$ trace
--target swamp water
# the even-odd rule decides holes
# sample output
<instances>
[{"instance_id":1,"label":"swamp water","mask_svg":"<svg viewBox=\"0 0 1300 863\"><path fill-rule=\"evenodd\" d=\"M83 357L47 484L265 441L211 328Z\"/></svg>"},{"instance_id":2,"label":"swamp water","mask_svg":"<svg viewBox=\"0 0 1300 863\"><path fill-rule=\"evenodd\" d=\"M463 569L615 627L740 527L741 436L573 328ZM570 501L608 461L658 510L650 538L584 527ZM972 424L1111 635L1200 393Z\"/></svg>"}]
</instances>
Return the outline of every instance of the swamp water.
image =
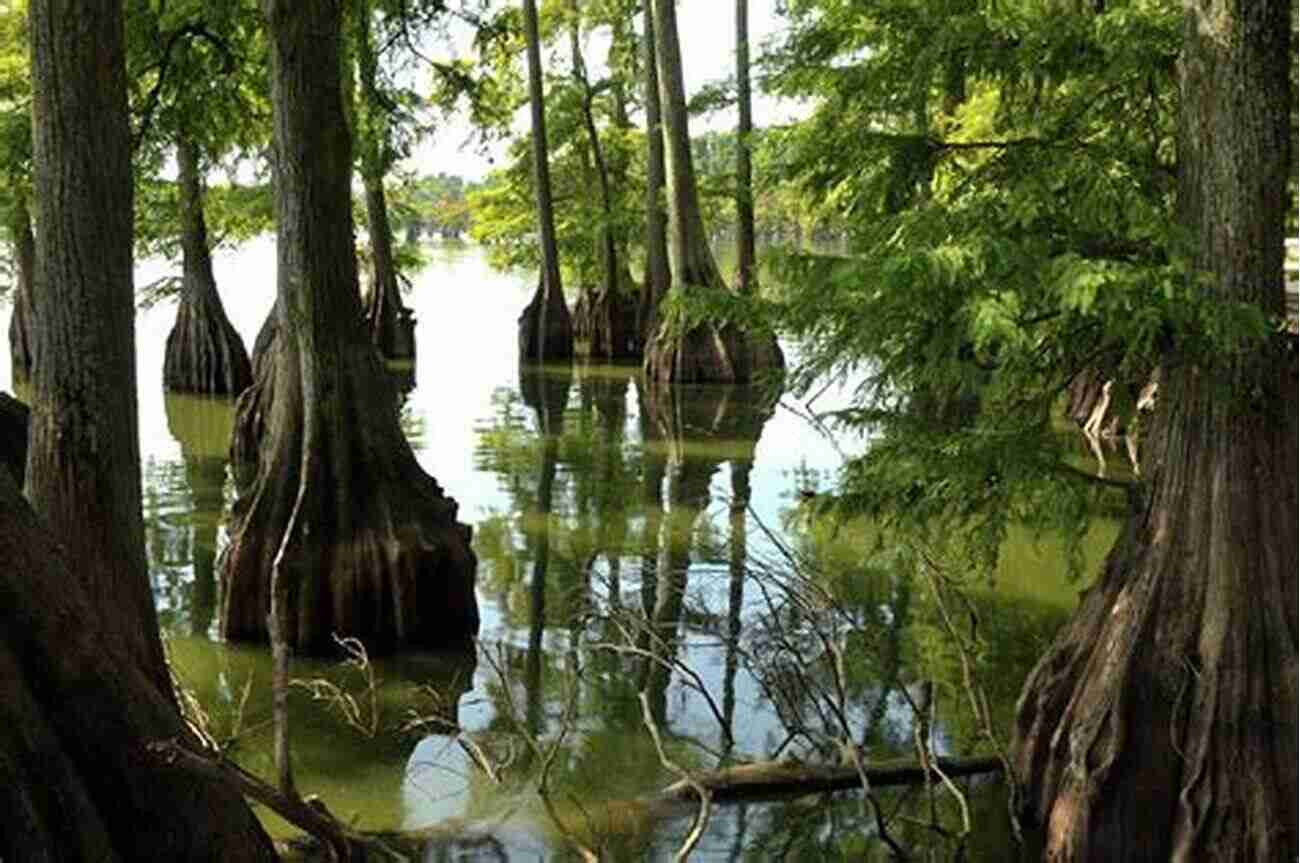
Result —
<instances>
[{"instance_id":1,"label":"swamp water","mask_svg":"<svg viewBox=\"0 0 1300 863\"><path fill-rule=\"evenodd\" d=\"M799 513L800 496L830 482L842 456L865 442L818 431L791 395L775 400L752 388L696 387L646 394L633 368L586 365L521 374L514 361L515 319L532 289L532 277L493 272L477 247L436 246L409 299L418 319L415 382L402 407L402 422L420 461L460 503L461 519L474 524L482 624L478 656L408 655L362 667L297 660L295 678L328 682L348 696L342 706L312 699L311 685L295 687L292 700L295 770L301 791L320 795L335 813L367 830L436 828L424 859L579 859L584 845L621 859L670 859L692 828L693 809L653 813L637 801L678 777L665 763L701 770L739 759L807 757L838 739L854 739L874 758L911 754L915 703L932 704L934 748L954 756L989 750L962 690L962 657L945 635L925 584L864 566L871 542L862 530L832 530ZM138 315L137 345L146 538L155 594L174 667L207 716L209 729L246 767L270 777L269 655L264 649L228 646L214 640L215 567L231 493L225 464L233 407L227 402L161 393L162 357L175 306L165 303ZM996 588L978 584L969 594L981 621L977 668L999 733L1005 734L1022 679L1076 599L1057 544L1021 536L1008 543ZM851 793L714 807L692 859L889 859L873 811ZM250 345L274 298L274 245L263 240L216 259L218 281L232 322ZM953 847L923 823L936 811L949 829L962 829L963 813L949 798L916 789L878 794L892 840L943 860ZM967 859L1009 859L1010 837L1002 794L971 782ZM1099 522L1086 542L1087 571L1093 571L1114 537L1114 525ZM848 397L832 388L813 407L825 411ZM844 653L840 674L829 660L828 643ZM0 351L0 382L9 382L8 351ZM167 272L142 265L138 284ZM475 766L478 758L493 763L497 782ZM276 835L294 831L263 811ZM662 754L647 729L647 715L662 739Z\"/></svg>"}]
</instances>

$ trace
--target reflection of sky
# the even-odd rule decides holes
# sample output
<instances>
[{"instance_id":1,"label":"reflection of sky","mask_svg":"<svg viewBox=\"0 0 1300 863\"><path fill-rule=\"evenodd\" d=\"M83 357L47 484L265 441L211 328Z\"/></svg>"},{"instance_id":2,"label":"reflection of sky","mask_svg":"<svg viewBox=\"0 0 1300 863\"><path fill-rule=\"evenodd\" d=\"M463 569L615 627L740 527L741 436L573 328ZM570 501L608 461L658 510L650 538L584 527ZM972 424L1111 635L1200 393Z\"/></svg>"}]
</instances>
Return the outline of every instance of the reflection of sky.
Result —
<instances>
[{"instance_id":1,"label":"reflection of sky","mask_svg":"<svg viewBox=\"0 0 1300 863\"><path fill-rule=\"evenodd\" d=\"M494 512L509 512L512 504L496 473L475 466L476 428L495 414L491 396L500 387L518 387L515 340L516 319L535 284L531 276L493 272L476 247L429 247L434 263L418 276L408 301L417 316L417 386L407 404L422 430L415 444L420 462L461 503L461 519L473 523ZM164 303L137 315L137 352L141 446L147 506L153 525L155 587L164 613L179 611L177 578L185 575L189 541L186 507L192 505L178 445L168 432L160 379L165 342L175 316L175 303ZM754 510L767 524L775 526L793 483L791 472L799 466L830 472L839 461L835 449L794 412L779 407L763 428L751 477ZM469 799L467 758L452 740L432 736L418 744L409 761L413 768L403 784L404 823L412 827L463 814ZM272 304L275 280L274 240L262 237L236 253L219 253L215 259L216 276L229 316L249 347ZM766 752L782 737L774 717L757 709L762 699L757 682L742 672L737 679L737 741L740 751ZM700 698L674 687L667 698L671 730L718 745L718 725ZM717 636L683 629L682 660L696 669L711 692L722 691L723 653ZM726 614L728 573L716 564L693 565L687 605ZM474 691L463 698L459 719L468 731L486 729L493 719L493 707L482 691L492 671L480 665ZM503 615L486 601L483 610L483 636L524 647L528 630L507 626ZM725 537L729 470L726 461L713 474L713 498L708 513L720 537ZM137 284L142 285L176 269L164 262L148 261L137 267ZM567 646L568 632L556 629L546 632L548 653L559 657ZM635 436L637 412L635 387L628 386L627 429ZM624 592L635 591L637 563L628 557L623 564ZM0 382L10 381L9 351L0 351ZM510 842L524 849L538 840L519 831ZM834 407L834 393L820 396L818 410ZM597 566L597 595L605 562Z\"/></svg>"}]
</instances>

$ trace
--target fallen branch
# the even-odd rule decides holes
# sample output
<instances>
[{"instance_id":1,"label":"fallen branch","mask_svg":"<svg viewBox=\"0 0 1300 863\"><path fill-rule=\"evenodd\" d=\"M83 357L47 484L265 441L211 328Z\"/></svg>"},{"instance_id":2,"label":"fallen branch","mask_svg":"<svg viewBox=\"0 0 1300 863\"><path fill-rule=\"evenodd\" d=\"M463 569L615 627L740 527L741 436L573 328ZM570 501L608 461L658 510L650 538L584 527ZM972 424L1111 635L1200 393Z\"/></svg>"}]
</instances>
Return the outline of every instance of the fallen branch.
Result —
<instances>
[{"instance_id":1,"label":"fallen branch","mask_svg":"<svg viewBox=\"0 0 1300 863\"><path fill-rule=\"evenodd\" d=\"M365 844L365 838L352 833L315 798L302 798L294 792L286 793L224 757L197 753L176 739L152 743L149 748L167 763L212 782L235 787L247 798L266 806L288 822L321 840L338 863L348 863L352 860L354 843Z\"/></svg>"},{"instance_id":2,"label":"fallen branch","mask_svg":"<svg viewBox=\"0 0 1300 863\"><path fill-rule=\"evenodd\" d=\"M786 762L757 762L695 775L690 781L682 780L669 785L647 802L654 803L694 803L698 798L697 787L705 788L715 803L741 802L792 795L818 793L861 788L864 773L873 788L925 783L927 770L917 761L909 758L873 763L864 762L861 769L852 765L814 765ZM932 781L1002 772L1003 764L996 755L967 758L937 758L932 762L930 772Z\"/></svg>"}]
</instances>

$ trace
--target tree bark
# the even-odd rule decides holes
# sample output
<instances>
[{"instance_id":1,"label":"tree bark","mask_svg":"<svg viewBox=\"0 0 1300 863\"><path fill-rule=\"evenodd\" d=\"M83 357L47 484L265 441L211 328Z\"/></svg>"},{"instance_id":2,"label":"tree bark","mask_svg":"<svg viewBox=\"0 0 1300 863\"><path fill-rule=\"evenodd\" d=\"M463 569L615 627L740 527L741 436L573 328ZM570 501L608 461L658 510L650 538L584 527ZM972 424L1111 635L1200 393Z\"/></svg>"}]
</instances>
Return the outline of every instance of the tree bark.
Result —
<instances>
[{"instance_id":1,"label":"tree bark","mask_svg":"<svg viewBox=\"0 0 1300 863\"><path fill-rule=\"evenodd\" d=\"M35 266L35 242L27 196L21 189L17 189L11 216L10 227L14 254L16 279L13 297L13 308L9 331L12 373L16 379L26 380L31 376L33 365L33 355L32 296Z\"/></svg>"},{"instance_id":2,"label":"tree bark","mask_svg":"<svg viewBox=\"0 0 1300 863\"><path fill-rule=\"evenodd\" d=\"M0 573L0 803L0 859L21 861L93 860L98 861L275 861L270 841L240 795L221 785L197 781L161 761L148 750L155 741L182 740L194 746L169 691L160 691L154 676L118 638L119 616L135 619L129 605L96 605L83 579L72 576L72 561L23 500L7 471L0 470L0 554L9 563Z\"/></svg>"},{"instance_id":3,"label":"tree bark","mask_svg":"<svg viewBox=\"0 0 1300 863\"><path fill-rule=\"evenodd\" d=\"M657 66L657 53L652 2L644 2L643 7L643 57L645 79L644 94L646 118L647 159L646 216L646 260L644 280L638 308L638 332L644 354L658 327L658 310L661 300L667 295L671 280L667 248L667 217L664 209L666 173Z\"/></svg>"},{"instance_id":4,"label":"tree bark","mask_svg":"<svg viewBox=\"0 0 1300 863\"><path fill-rule=\"evenodd\" d=\"M1214 356L1168 353L1143 467L1149 483L1145 506L1133 516L1069 625L1029 678L1019 704L1013 760L1031 813L1044 828L1047 858L1055 861L1126 860L1287 860L1300 852L1297 827L1297 389L1294 342ZM1232 0L1215 4L1188 2L1181 73L1179 210L1206 293L1211 301L1250 303L1278 317L1282 314L1281 257L1289 144L1288 42L1289 2Z\"/></svg>"},{"instance_id":5,"label":"tree bark","mask_svg":"<svg viewBox=\"0 0 1300 863\"><path fill-rule=\"evenodd\" d=\"M529 76L533 173L538 215L538 226L542 257L538 286L533 298L523 311L518 322L520 361L536 363L567 360L573 356L573 323L563 293L554 223L554 213L549 168L537 8L535 0L524 0L523 6Z\"/></svg>"},{"instance_id":6,"label":"tree bark","mask_svg":"<svg viewBox=\"0 0 1300 863\"><path fill-rule=\"evenodd\" d=\"M126 655L153 680L160 693L170 693L144 551L135 365L132 176L120 4L46 0L30 6L34 199L37 203L36 278L33 294L35 362L26 490L34 508L66 546L69 565L78 575L94 608L115 610L102 623L107 647Z\"/></svg>"},{"instance_id":7,"label":"tree bark","mask_svg":"<svg viewBox=\"0 0 1300 863\"><path fill-rule=\"evenodd\" d=\"M132 272L132 193L121 4L36 0L30 8L33 97L34 181L41 230L36 242L36 371L27 481L31 500L57 534L48 531L22 499L8 470L0 477L0 619L0 857L9 860L185 861L274 860L271 844L241 798L225 789L196 784L152 758L146 747L155 740L187 737L164 661L145 563L136 412Z\"/></svg>"},{"instance_id":8,"label":"tree bark","mask_svg":"<svg viewBox=\"0 0 1300 863\"><path fill-rule=\"evenodd\" d=\"M27 405L6 393L0 392L0 465L8 469L16 484L20 487L24 483L26 464L30 418L30 410Z\"/></svg>"},{"instance_id":9,"label":"tree bark","mask_svg":"<svg viewBox=\"0 0 1300 863\"><path fill-rule=\"evenodd\" d=\"M754 291L756 284L756 252L751 150L753 134L748 25L748 0L736 0L735 10L738 120L736 196L737 218L737 283L740 293L748 295Z\"/></svg>"},{"instance_id":10,"label":"tree bark","mask_svg":"<svg viewBox=\"0 0 1300 863\"><path fill-rule=\"evenodd\" d=\"M657 68L664 134L667 175L669 254L674 291L727 290L708 243L701 213L691 154L680 47L674 0L654 0ZM701 324L688 328L682 320L662 318L646 356L646 371L653 379L664 382L748 382L758 373L783 369L783 358L772 334L745 334L734 325Z\"/></svg>"},{"instance_id":11,"label":"tree bark","mask_svg":"<svg viewBox=\"0 0 1300 863\"><path fill-rule=\"evenodd\" d=\"M176 148L180 202L183 259L183 281L176 322L166 342L163 376L165 389L178 392L236 396L252 383L252 371L248 354L240 336L228 319L217 290L208 243L203 207L203 189L198 146L192 138L182 133L178 138Z\"/></svg>"},{"instance_id":12,"label":"tree bark","mask_svg":"<svg viewBox=\"0 0 1300 863\"><path fill-rule=\"evenodd\" d=\"M362 326L350 204L351 141L343 114L339 60L341 9L337 0L273 0L265 5L272 52L272 95L277 164L278 289L274 323L259 340L256 383L239 399L231 452L240 493L232 514L230 545L222 561L221 630L231 640L265 640L272 604L284 603L286 640L295 651L331 652L334 634L361 638L373 656L403 646L437 646L464 642L478 631L470 529L456 521L457 505L419 466L398 424L396 395Z\"/></svg>"}]
</instances>

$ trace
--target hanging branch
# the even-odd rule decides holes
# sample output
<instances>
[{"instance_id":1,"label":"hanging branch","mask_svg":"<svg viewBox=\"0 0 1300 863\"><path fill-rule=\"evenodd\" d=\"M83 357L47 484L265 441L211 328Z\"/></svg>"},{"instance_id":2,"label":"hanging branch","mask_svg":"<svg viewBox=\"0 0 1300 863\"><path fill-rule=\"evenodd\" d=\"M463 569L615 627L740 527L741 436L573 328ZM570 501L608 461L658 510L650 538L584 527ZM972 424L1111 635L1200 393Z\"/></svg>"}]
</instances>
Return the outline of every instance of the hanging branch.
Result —
<instances>
[{"instance_id":1,"label":"hanging branch","mask_svg":"<svg viewBox=\"0 0 1300 863\"><path fill-rule=\"evenodd\" d=\"M227 40L211 31L200 20L186 24L167 35L161 57L158 63L141 71L146 72L155 67L158 71L156 81L146 96L140 126L132 137L131 146L133 150L137 149L148 133L154 119L163 88L168 79L174 50L183 40L194 39L206 40L222 55L221 75L231 75L236 68L236 58L233 50Z\"/></svg>"}]
</instances>

